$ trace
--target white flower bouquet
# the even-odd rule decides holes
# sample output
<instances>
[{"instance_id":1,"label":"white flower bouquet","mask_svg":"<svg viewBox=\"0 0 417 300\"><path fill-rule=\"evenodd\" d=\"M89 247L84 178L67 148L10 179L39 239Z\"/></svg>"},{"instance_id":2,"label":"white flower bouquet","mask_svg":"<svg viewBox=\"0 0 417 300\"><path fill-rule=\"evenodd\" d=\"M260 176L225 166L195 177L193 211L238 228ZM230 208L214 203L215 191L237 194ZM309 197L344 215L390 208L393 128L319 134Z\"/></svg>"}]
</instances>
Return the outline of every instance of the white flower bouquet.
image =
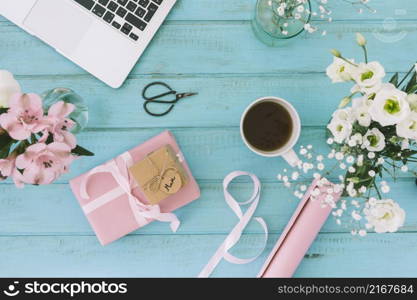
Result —
<instances>
[{"instance_id":1,"label":"white flower bouquet","mask_svg":"<svg viewBox=\"0 0 417 300\"><path fill-rule=\"evenodd\" d=\"M305 174L313 170L315 178L321 178L325 181L324 176L330 176L340 169L345 175L339 175L340 182L334 187L342 193L342 200L336 203L328 196L325 201L334 208L333 214L338 224L342 224L342 216L349 215L350 223L355 225L352 234L366 235L367 230L373 229L376 233L396 232L404 223L405 213L396 202L383 196L391 191L384 178L388 175L396 178L399 172L415 172L409 169L409 164L417 162L417 89L417 65L414 65L401 81L397 72L388 82L382 82L386 74L382 65L376 61L368 62L366 40L361 34L357 34L357 43L363 50L366 61L358 63L353 59L347 59L337 50L331 50L335 60L327 69L327 74L334 83L343 82L352 82L353 86L349 95L343 98L338 109L333 114L327 127L329 135L327 142L333 148L326 157L337 162L330 171L326 171L323 155L314 156L312 146L302 147L299 153L306 159L298 164L299 169ZM292 186L290 178L297 179L300 174L296 171L289 175L283 174L277 175L288 188ZM303 185L293 193L300 199L307 186Z\"/></svg>"}]
</instances>

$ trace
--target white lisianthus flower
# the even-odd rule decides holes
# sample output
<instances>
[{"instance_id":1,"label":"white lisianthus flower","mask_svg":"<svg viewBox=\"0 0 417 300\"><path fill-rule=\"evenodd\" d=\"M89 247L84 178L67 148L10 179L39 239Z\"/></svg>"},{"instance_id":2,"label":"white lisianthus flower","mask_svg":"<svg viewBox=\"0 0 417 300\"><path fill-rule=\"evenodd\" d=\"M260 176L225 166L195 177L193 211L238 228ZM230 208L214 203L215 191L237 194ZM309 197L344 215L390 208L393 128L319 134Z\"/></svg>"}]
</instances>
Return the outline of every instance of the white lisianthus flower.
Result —
<instances>
[{"instance_id":1,"label":"white lisianthus flower","mask_svg":"<svg viewBox=\"0 0 417 300\"><path fill-rule=\"evenodd\" d=\"M356 120L355 119L352 109L352 108L348 107L350 108L345 108L336 110L332 115L332 118L335 119L352 123Z\"/></svg>"},{"instance_id":2,"label":"white lisianthus flower","mask_svg":"<svg viewBox=\"0 0 417 300\"><path fill-rule=\"evenodd\" d=\"M11 96L16 93L20 93L21 89L19 83L14 79L13 74L8 71L4 70L0 70L0 108L2 107L6 108L10 106L8 106L8 102Z\"/></svg>"},{"instance_id":3,"label":"white lisianthus flower","mask_svg":"<svg viewBox=\"0 0 417 300\"><path fill-rule=\"evenodd\" d=\"M361 145L363 142L363 136L359 133L357 133L355 134L350 137L349 144L350 147L354 147L358 145Z\"/></svg>"},{"instance_id":4,"label":"white lisianthus flower","mask_svg":"<svg viewBox=\"0 0 417 300\"><path fill-rule=\"evenodd\" d=\"M396 89L396 88L393 84L389 83L383 83L370 88L364 90L358 85L357 84L352 87L350 91L352 93L350 94L360 93L365 94L369 101L373 102L372 101L375 96L375 94L382 90L385 90Z\"/></svg>"},{"instance_id":5,"label":"white lisianthus flower","mask_svg":"<svg viewBox=\"0 0 417 300\"><path fill-rule=\"evenodd\" d=\"M377 93L370 108L369 112L373 120L379 122L382 126L386 126L398 124L408 117L410 113L410 106L406 100L407 94L397 89L383 89Z\"/></svg>"},{"instance_id":6,"label":"white lisianthus flower","mask_svg":"<svg viewBox=\"0 0 417 300\"><path fill-rule=\"evenodd\" d=\"M351 80L352 80L352 78L353 66L339 57L334 56L334 60L332 64L327 67L326 72L327 76L331 79L333 83L345 82ZM353 58L349 61L353 62Z\"/></svg>"},{"instance_id":7,"label":"white lisianthus flower","mask_svg":"<svg viewBox=\"0 0 417 300\"><path fill-rule=\"evenodd\" d=\"M373 152L377 152L382 151L385 147L386 143L385 142L385 137L382 132L378 129L377 128L373 128L366 133L364 137L362 147L367 149L369 151Z\"/></svg>"},{"instance_id":8,"label":"white lisianthus flower","mask_svg":"<svg viewBox=\"0 0 417 300\"><path fill-rule=\"evenodd\" d=\"M365 95L364 97L356 98L352 100L352 105L355 118L358 120L359 125L363 126L364 127L369 127L371 123L371 117L369 113L369 108L372 103L372 100L369 100Z\"/></svg>"},{"instance_id":9,"label":"white lisianthus flower","mask_svg":"<svg viewBox=\"0 0 417 300\"><path fill-rule=\"evenodd\" d=\"M371 96L375 94L380 90L382 89L383 84L378 84L374 86L367 88L362 87L356 84L351 89L351 94L359 93L364 94L368 96Z\"/></svg>"},{"instance_id":10,"label":"white lisianthus flower","mask_svg":"<svg viewBox=\"0 0 417 300\"><path fill-rule=\"evenodd\" d=\"M395 202L391 199L385 199L383 200L376 200L371 204L367 203L364 211L365 217L370 225L377 233L396 232L399 228L403 226L405 218L405 211Z\"/></svg>"},{"instance_id":11,"label":"white lisianthus flower","mask_svg":"<svg viewBox=\"0 0 417 300\"><path fill-rule=\"evenodd\" d=\"M397 135L406 139L412 139L417 140L417 114L416 112L412 112L406 119L398 124L397 123L396 129Z\"/></svg>"},{"instance_id":12,"label":"white lisianthus flower","mask_svg":"<svg viewBox=\"0 0 417 300\"><path fill-rule=\"evenodd\" d=\"M416 112L417 112L417 94L411 94L407 96L407 101L409 104L411 111Z\"/></svg>"},{"instance_id":13,"label":"white lisianthus flower","mask_svg":"<svg viewBox=\"0 0 417 300\"><path fill-rule=\"evenodd\" d=\"M382 79L386 76L385 71L382 65L378 62L371 62L366 64L361 62L358 67L354 68L352 75L353 80L356 82L362 92L366 94L370 94L371 92L375 92L375 89L379 89L382 84Z\"/></svg>"},{"instance_id":14,"label":"white lisianthus flower","mask_svg":"<svg viewBox=\"0 0 417 300\"><path fill-rule=\"evenodd\" d=\"M349 138L352 132L352 125L350 122L342 120L337 118L333 118L331 122L329 123L327 127L331 132L333 134L334 140L337 143L343 143L345 140Z\"/></svg>"},{"instance_id":15,"label":"white lisianthus flower","mask_svg":"<svg viewBox=\"0 0 417 300\"><path fill-rule=\"evenodd\" d=\"M371 117L369 113L369 108L365 106L361 106L360 108L355 109L355 116L358 121L359 125L363 126L364 127L369 127L371 123Z\"/></svg>"},{"instance_id":16,"label":"white lisianthus flower","mask_svg":"<svg viewBox=\"0 0 417 300\"><path fill-rule=\"evenodd\" d=\"M369 108L373 102L373 100L370 100L367 96L363 96L361 97L353 98L352 101L352 105L353 109L358 108L362 106L365 106Z\"/></svg>"}]
</instances>

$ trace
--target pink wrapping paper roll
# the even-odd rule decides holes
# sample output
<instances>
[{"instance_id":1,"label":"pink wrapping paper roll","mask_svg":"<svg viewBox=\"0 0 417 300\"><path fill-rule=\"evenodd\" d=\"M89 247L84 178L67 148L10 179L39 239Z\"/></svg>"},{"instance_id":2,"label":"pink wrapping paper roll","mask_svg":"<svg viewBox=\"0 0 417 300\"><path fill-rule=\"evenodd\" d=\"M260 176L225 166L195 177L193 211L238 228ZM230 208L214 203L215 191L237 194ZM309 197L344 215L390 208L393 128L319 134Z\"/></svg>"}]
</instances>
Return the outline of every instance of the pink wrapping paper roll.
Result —
<instances>
[{"instance_id":1,"label":"pink wrapping paper roll","mask_svg":"<svg viewBox=\"0 0 417 300\"><path fill-rule=\"evenodd\" d=\"M315 180L307 191L278 241L257 277L268 278L285 278L292 277L295 271L326 221L332 209L328 204L323 207L323 202L328 194L324 191L333 185L330 185L320 188L322 192L313 202L311 199L311 193L318 185L318 180ZM333 194L334 202L340 199L340 193Z\"/></svg>"}]
</instances>

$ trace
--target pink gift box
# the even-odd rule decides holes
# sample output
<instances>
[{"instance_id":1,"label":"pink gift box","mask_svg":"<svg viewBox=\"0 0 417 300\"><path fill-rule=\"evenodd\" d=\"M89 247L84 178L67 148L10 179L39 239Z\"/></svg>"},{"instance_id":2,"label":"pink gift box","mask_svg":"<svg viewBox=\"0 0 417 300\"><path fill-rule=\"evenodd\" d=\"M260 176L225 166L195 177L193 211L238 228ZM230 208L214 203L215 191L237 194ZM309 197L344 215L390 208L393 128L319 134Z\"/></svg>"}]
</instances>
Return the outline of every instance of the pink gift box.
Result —
<instances>
[{"instance_id":1,"label":"pink gift box","mask_svg":"<svg viewBox=\"0 0 417 300\"><path fill-rule=\"evenodd\" d=\"M171 222L171 228L175 231L179 223L171 212L199 198L200 194L199 186L192 175L188 166L172 133L166 131L112 160L70 181L71 189L78 200L101 244L106 245L155 220L153 214L159 214L157 219L162 221ZM144 194L129 173L128 168L133 164L143 159L150 153L166 145L170 145L176 153L188 176L188 182L177 193L166 198L155 206L149 205Z\"/></svg>"},{"instance_id":2,"label":"pink gift box","mask_svg":"<svg viewBox=\"0 0 417 300\"><path fill-rule=\"evenodd\" d=\"M321 187L318 186L318 180L315 180L311 185L300 202L295 212L281 235L279 239L258 275L258 277L267 278L287 278L292 277L299 265L327 219L332 209L330 205L323 205L327 195L326 190L333 187L333 184L329 182L325 185ZM312 191L318 187L322 193L317 196L315 200L312 200ZM333 197L335 202L340 199L341 193L333 193Z\"/></svg>"}]
</instances>

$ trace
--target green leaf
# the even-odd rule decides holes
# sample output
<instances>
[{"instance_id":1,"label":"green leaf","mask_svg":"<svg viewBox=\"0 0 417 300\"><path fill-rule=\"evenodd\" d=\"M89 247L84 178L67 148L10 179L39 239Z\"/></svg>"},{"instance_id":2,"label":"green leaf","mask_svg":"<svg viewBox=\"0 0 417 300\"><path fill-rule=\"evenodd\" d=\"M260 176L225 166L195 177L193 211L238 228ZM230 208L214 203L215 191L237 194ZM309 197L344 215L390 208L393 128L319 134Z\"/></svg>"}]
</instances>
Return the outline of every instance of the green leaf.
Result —
<instances>
[{"instance_id":1,"label":"green leaf","mask_svg":"<svg viewBox=\"0 0 417 300\"><path fill-rule=\"evenodd\" d=\"M8 157L10 152L10 149L12 145L12 143L10 143L7 145L2 148L1 147L0 154L0 159L4 159Z\"/></svg>"},{"instance_id":2,"label":"green leaf","mask_svg":"<svg viewBox=\"0 0 417 300\"><path fill-rule=\"evenodd\" d=\"M417 90L417 84L413 86L408 89L407 92L408 94L412 94L416 92Z\"/></svg>"},{"instance_id":3,"label":"green leaf","mask_svg":"<svg viewBox=\"0 0 417 300\"><path fill-rule=\"evenodd\" d=\"M6 113L9 109L10 108L0 107L0 114Z\"/></svg>"},{"instance_id":4,"label":"green leaf","mask_svg":"<svg viewBox=\"0 0 417 300\"><path fill-rule=\"evenodd\" d=\"M409 93L413 93L409 91L413 88L411 87L413 87L417 85L417 74L415 71L412 77L408 83L405 89L405 92Z\"/></svg>"},{"instance_id":5,"label":"green leaf","mask_svg":"<svg viewBox=\"0 0 417 300\"><path fill-rule=\"evenodd\" d=\"M50 144L54 141L53 136L52 134L49 134L47 139L45 143L48 144Z\"/></svg>"},{"instance_id":6,"label":"green leaf","mask_svg":"<svg viewBox=\"0 0 417 300\"><path fill-rule=\"evenodd\" d=\"M29 145L30 147L30 143L26 140L24 140L19 143L13 151L12 153L17 156L24 153Z\"/></svg>"},{"instance_id":7,"label":"green leaf","mask_svg":"<svg viewBox=\"0 0 417 300\"><path fill-rule=\"evenodd\" d=\"M93 153L82 147L77 145L76 148L75 147L72 151L72 154L80 156L94 156L94 153Z\"/></svg>"},{"instance_id":8,"label":"green leaf","mask_svg":"<svg viewBox=\"0 0 417 300\"><path fill-rule=\"evenodd\" d=\"M394 74L392 78L391 78L389 82L395 86L396 87L398 87L398 82L399 76L398 72Z\"/></svg>"},{"instance_id":9,"label":"green leaf","mask_svg":"<svg viewBox=\"0 0 417 300\"><path fill-rule=\"evenodd\" d=\"M0 134L0 149L12 142L14 140L5 132L2 134Z\"/></svg>"}]
</instances>

